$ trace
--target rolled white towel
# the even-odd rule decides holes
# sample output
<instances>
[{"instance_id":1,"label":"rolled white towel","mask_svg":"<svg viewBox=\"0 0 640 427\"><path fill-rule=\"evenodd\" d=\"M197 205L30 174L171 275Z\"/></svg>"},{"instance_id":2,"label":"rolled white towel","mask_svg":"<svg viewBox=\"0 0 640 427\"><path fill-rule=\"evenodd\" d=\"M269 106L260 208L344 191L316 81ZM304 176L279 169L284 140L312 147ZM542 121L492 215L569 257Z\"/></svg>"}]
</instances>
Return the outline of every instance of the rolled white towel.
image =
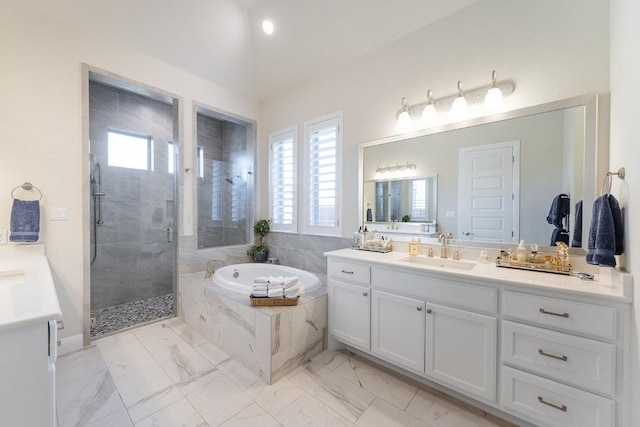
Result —
<instances>
[{"instance_id":1,"label":"rolled white towel","mask_svg":"<svg viewBox=\"0 0 640 427\"><path fill-rule=\"evenodd\" d=\"M254 290L252 291L264 291L266 292L269 288L267 284L260 284L258 285L254 285L252 289Z\"/></svg>"},{"instance_id":2,"label":"rolled white towel","mask_svg":"<svg viewBox=\"0 0 640 427\"><path fill-rule=\"evenodd\" d=\"M270 287L268 291L268 297L273 298L282 298L284 295L284 289L281 287Z\"/></svg>"},{"instance_id":3,"label":"rolled white towel","mask_svg":"<svg viewBox=\"0 0 640 427\"><path fill-rule=\"evenodd\" d=\"M269 279L268 277L260 276L262 277L257 277L253 279L253 282L256 283L269 283Z\"/></svg>"},{"instance_id":4,"label":"rolled white towel","mask_svg":"<svg viewBox=\"0 0 640 427\"><path fill-rule=\"evenodd\" d=\"M284 283L284 278L281 276L269 276L269 284L275 286L282 286Z\"/></svg>"},{"instance_id":5,"label":"rolled white towel","mask_svg":"<svg viewBox=\"0 0 640 427\"><path fill-rule=\"evenodd\" d=\"M284 297L287 298L294 298L300 295L300 289L298 288L296 289L290 290L286 290L284 293Z\"/></svg>"},{"instance_id":6,"label":"rolled white towel","mask_svg":"<svg viewBox=\"0 0 640 427\"><path fill-rule=\"evenodd\" d=\"M254 290L251 295L254 297L268 297L268 294L266 290L262 291L258 291Z\"/></svg>"},{"instance_id":7,"label":"rolled white towel","mask_svg":"<svg viewBox=\"0 0 640 427\"><path fill-rule=\"evenodd\" d=\"M284 282L283 287L286 289L294 285L299 283L299 278L296 276L292 276L284 278Z\"/></svg>"}]
</instances>

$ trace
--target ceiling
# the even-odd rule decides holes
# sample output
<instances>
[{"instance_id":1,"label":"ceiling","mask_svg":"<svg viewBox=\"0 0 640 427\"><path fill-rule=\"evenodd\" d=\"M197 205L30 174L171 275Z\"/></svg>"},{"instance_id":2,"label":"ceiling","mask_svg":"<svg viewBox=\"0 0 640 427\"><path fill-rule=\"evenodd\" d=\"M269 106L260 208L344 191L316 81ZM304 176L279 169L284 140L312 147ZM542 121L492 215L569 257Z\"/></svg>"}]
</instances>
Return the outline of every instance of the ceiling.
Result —
<instances>
[{"instance_id":1,"label":"ceiling","mask_svg":"<svg viewBox=\"0 0 640 427\"><path fill-rule=\"evenodd\" d=\"M345 65L479 0L179 0L56 0L30 0L28 4L51 17L114 43L121 44L251 97L263 100L296 86L318 78L324 73ZM262 20L267 18L273 21L276 29L272 36L266 36L261 29Z\"/></svg>"}]
</instances>

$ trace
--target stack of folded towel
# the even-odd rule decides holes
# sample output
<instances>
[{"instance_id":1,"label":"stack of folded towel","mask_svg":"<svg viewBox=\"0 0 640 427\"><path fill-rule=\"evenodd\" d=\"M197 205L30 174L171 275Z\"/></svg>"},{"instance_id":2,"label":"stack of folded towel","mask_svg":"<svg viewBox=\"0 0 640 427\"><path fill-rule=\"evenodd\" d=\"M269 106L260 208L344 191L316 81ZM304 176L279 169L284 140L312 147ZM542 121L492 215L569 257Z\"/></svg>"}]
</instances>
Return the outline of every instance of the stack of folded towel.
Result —
<instances>
[{"instance_id":1,"label":"stack of folded towel","mask_svg":"<svg viewBox=\"0 0 640 427\"><path fill-rule=\"evenodd\" d=\"M297 276L286 277L280 276L270 276L266 277L255 277L251 297L263 298L267 297L272 298L294 298L300 296L300 282Z\"/></svg>"}]
</instances>

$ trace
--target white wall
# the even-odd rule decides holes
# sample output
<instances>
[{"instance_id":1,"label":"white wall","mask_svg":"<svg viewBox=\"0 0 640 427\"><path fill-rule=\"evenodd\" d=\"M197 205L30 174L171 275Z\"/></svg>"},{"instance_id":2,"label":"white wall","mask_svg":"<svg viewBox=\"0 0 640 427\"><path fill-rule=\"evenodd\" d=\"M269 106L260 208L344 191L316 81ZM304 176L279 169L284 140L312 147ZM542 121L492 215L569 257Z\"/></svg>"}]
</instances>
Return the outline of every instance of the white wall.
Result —
<instances>
[{"instance_id":1,"label":"white wall","mask_svg":"<svg viewBox=\"0 0 640 427\"><path fill-rule=\"evenodd\" d=\"M612 0L611 17L611 119L610 170L616 170L620 167L626 167L626 176L624 182L614 178L612 194L616 195L625 209L625 253L622 259L627 271L635 275L640 273L640 228L636 228L640 207L640 175L634 166L635 162L640 156L640 122L638 118L639 111L637 105L640 98L640 59L636 53L640 36L640 3L634 0ZM631 426L640 426L640 293L638 289L638 280L635 276L634 312L632 322L632 356L628 364L631 369L632 413Z\"/></svg>"},{"instance_id":2,"label":"white wall","mask_svg":"<svg viewBox=\"0 0 640 427\"><path fill-rule=\"evenodd\" d=\"M254 102L215 84L153 59L139 54L124 46L113 45L86 32L81 33L10 0L0 2L0 147L0 228L8 230L11 205L11 189L25 181L34 183L44 193L41 241L45 243L66 327L61 337L80 334L82 330L83 234L82 213L84 204L89 202L83 198L83 164L88 159L83 159L82 118L81 64L85 63L182 97L184 117L182 128L186 160L184 167L191 167L193 157L191 103L197 101L252 119L257 119L259 106ZM193 220L189 208L192 204L192 183L186 180L184 193L185 211L183 234L193 234ZM48 213L51 206L69 208L69 222L49 222Z\"/></svg>"},{"instance_id":3,"label":"white wall","mask_svg":"<svg viewBox=\"0 0 640 427\"><path fill-rule=\"evenodd\" d=\"M432 89L436 98L455 94L457 80L462 80L464 87L473 88L489 84L492 70L497 70L499 79L515 80L516 91L506 100L509 108L518 108L596 92L609 92L609 2L601 0L546 0L533 2L502 0L482 0L428 27L417 31L349 66L328 75L322 80L296 89L269 100L264 105L260 139L265 142L267 133L296 124L302 130L304 121L338 110L344 112L344 160L343 215L343 233L346 238L357 228L358 143L396 134L395 118L400 106L401 97L406 96L410 104L424 102L426 89ZM267 213L266 201L260 205L262 217ZM261 161L266 164L264 149Z\"/></svg>"}]
</instances>

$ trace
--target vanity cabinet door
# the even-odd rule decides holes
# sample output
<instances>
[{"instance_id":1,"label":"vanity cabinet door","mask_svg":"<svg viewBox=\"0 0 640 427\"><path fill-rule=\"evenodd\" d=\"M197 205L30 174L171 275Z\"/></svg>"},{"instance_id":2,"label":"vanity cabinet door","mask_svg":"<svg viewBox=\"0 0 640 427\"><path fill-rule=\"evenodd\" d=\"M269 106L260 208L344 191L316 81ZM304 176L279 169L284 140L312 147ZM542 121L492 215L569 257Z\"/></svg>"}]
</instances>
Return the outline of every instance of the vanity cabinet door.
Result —
<instances>
[{"instance_id":1,"label":"vanity cabinet door","mask_svg":"<svg viewBox=\"0 0 640 427\"><path fill-rule=\"evenodd\" d=\"M372 300L372 352L384 359L420 373L424 372L425 306L424 301L380 291L374 290Z\"/></svg>"},{"instance_id":2,"label":"vanity cabinet door","mask_svg":"<svg viewBox=\"0 0 640 427\"><path fill-rule=\"evenodd\" d=\"M330 333L338 340L344 343L369 351L370 347L370 288L346 283L333 280L329 284L329 311Z\"/></svg>"},{"instance_id":3,"label":"vanity cabinet door","mask_svg":"<svg viewBox=\"0 0 640 427\"><path fill-rule=\"evenodd\" d=\"M449 385L463 391L490 401L495 401L495 392L497 352L497 319L493 317L429 303L426 306L426 375L443 384Z\"/></svg>"}]
</instances>

